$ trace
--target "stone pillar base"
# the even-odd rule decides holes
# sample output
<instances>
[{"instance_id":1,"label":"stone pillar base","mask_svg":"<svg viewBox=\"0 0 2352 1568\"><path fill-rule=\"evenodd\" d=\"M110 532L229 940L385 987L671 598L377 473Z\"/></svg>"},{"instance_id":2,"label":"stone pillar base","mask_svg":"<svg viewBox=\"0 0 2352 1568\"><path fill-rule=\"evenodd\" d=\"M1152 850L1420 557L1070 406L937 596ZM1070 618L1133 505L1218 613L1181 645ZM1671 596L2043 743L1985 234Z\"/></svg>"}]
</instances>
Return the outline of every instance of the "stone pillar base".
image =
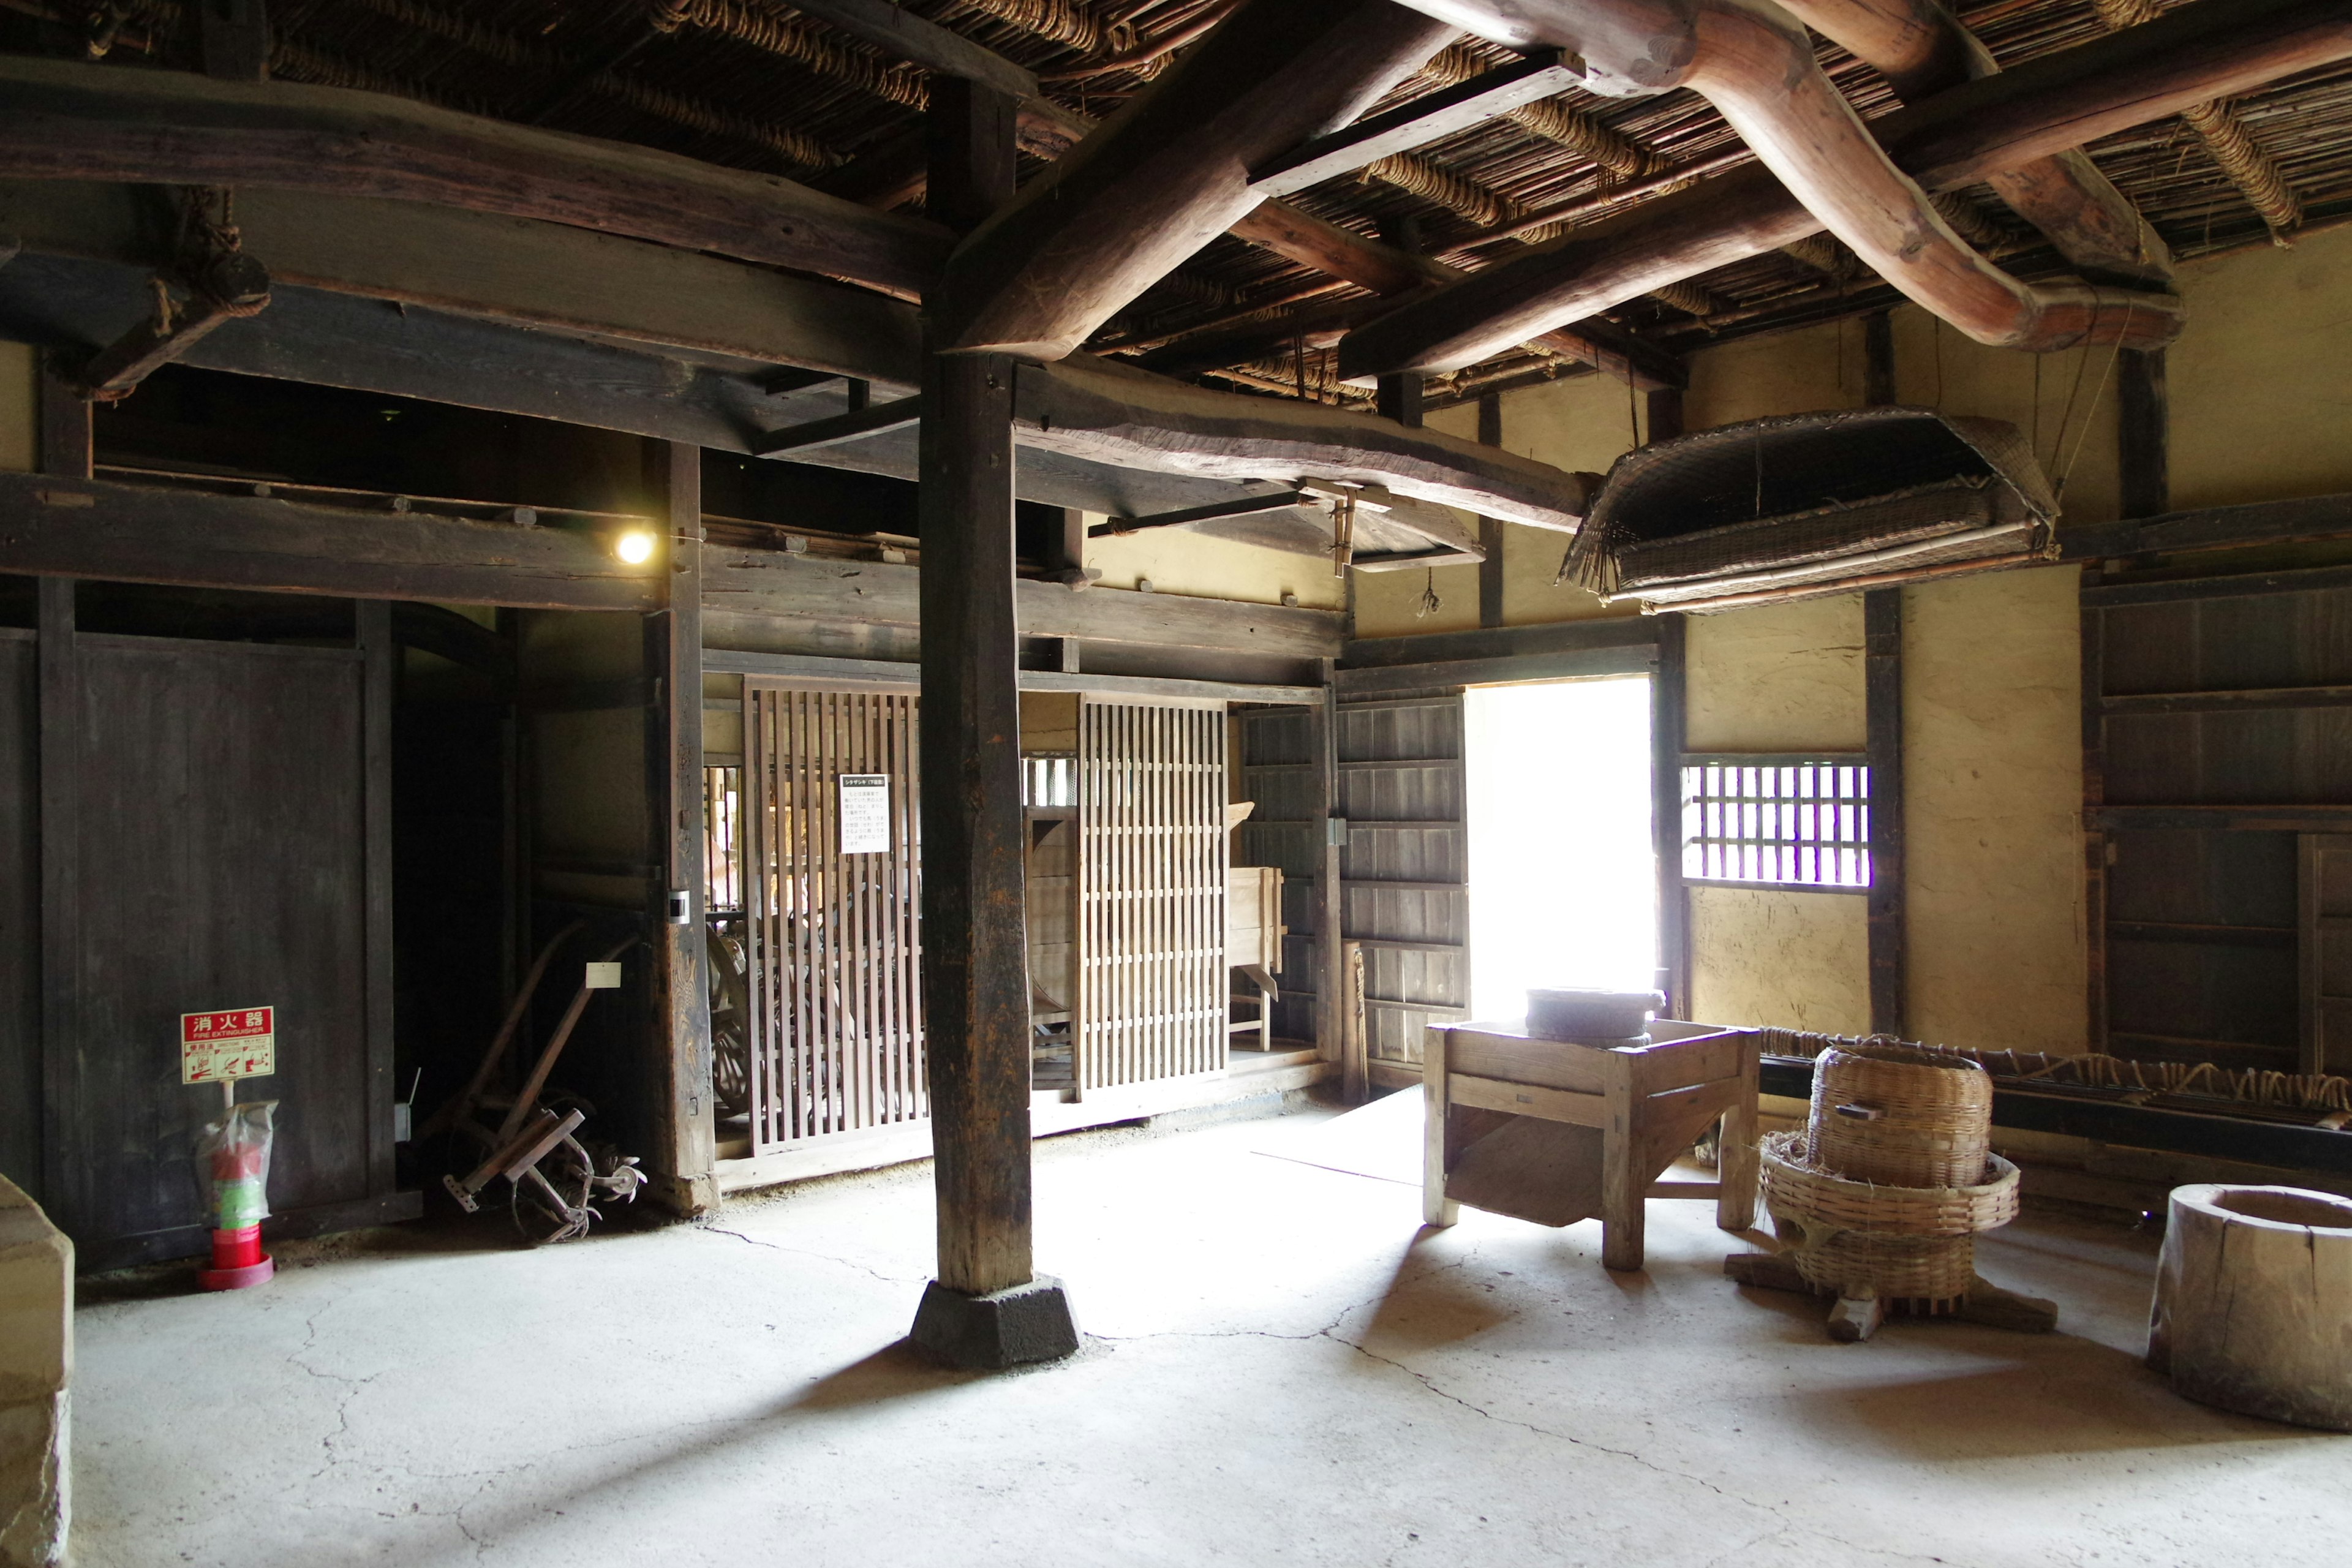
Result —
<instances>
[{"instance_id":1,"label":"stone pillar base","mask_svg":"<svg viewBox=\"0 0 2352 1568\"><path fill-rule=\"evenodd\" d=\"M1059 1359L1074 1353L1078 1346L1077 1331L1061 1282L1041 1275L1025 1284L982 1296L969 1296L932 1281L927 1285L910 1336L914 1343L946 1364L964 1370L996 1370Z\"/></svg>"}]
</instances>

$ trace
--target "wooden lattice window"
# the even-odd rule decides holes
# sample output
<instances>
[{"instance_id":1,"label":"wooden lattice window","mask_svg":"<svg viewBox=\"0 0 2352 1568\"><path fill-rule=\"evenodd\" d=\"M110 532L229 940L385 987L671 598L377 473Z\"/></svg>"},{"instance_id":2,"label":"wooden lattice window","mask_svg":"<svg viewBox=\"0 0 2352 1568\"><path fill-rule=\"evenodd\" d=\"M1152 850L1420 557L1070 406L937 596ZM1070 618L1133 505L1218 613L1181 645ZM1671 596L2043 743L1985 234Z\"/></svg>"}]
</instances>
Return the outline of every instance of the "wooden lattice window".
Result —
<instances>
[{"instance_id":1,"label":"wooden lattice window","mask_svg":"<svg viewBox=\"0 0 2352 1568\"><path fill-rule=\"evenodd\" d=\"M740 809L741 768L732 765L708 765L703 768L707 909L713 914L739 912L742 907Z\"/></svg>"},{"instance_id":2,"label":"wooden lattice window","mask_svg":"<svg viewBox=\"0 0 2352 1568\"><path fill-rule=\"evenodd\" d=\"M1683 768L1683 878L1687 881L1861 891L1870 886L1870 771L1859 753L1790 754L1685 754Z\"/></svg>"}]
</instances>

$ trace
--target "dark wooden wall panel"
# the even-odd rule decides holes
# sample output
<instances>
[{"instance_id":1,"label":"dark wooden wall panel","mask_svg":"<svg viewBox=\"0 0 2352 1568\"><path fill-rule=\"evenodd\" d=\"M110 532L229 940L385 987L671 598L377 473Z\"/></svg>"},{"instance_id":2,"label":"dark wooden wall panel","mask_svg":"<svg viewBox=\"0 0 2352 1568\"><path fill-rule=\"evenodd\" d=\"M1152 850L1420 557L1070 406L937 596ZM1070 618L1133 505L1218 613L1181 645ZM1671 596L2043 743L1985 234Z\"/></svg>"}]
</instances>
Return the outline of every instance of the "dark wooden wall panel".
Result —
<instances>
[{"instance_id":1,"label":"dark wooden wall panel","mask_svg":"<svg viewBox=\"0 0 2352 1568\"><path fill-rule=\"evenodd\" d=\"M2108 874L2109 919L2117 923L2160 922L2168 924L2291 929L2295 921L2295 836L2281 833L2211 833L2127 830L2112 834L2116 854Z\"/></svg>"},{"instance_id":2,"label":"dark wooden wall panel","mask_svg":"<svg viewBox=\"0 0 2352 1568\"><path fill-rule=\"evenodd\" d=\"M1466 1016L1469 999L1466 805L1462 698L1456 693L1341 702L1338 739L1339 812L1350 824L1341 864L1344 935L1364 946L1367 1053L1370 1061L1396 1067L1418 1066L1426 1023Z\"/></svg>"},{"instance_id":3,"label":"dark wooden wall panel","mask_svg":"<svg viewBox=\"0 0 2352 1568\"><path fill-rule=\"evenodd\" d=\"M1318 811L1314 714L1306 708L1266 708L1238 711L1239 752L1234 764L1241 770L1242 795L1255 806L1234 839L1236 864L1277 867L1284 874L1282 899L1284 938L1280 995L1272 1013L1270 1033L1278 1039L1312 1041L1315 1037L1315 994L1318 973L1316 875L1320 863L1322 840Z\"/></svg>"},{"instance_id":4,"label":"dark wooden wall panel","mask_svg":"<svg viewBox=\"0 0 2352 1568\"><path fill-rule=\"evenodd\" d=\"M41 1150L42 1066L40 1051L40 901L37 650L30 634L0 628L0 1173L38 1200L42 1191Z\"/></svg>"},{"instance_id":5,"label":"dark wooden wall panel","mask_svg":"<svg viewBox=\"0 0 2352 1568\"><path fill-rule=\"evenodd\" d=\"M49 1194L50 1209L77 1240L118 1242L202 1224L205 1215L191 1161L195 1129L221 1105L218 1090L179 1083L177 1016L184 1011L264 1004L278 1007L278 1075L251 1083L242 1097L281 1102L269 1196L278 1211L358 1201L372 1192L362 658L354 652L84 635L77 640L81 679L81 788L76 884L79 889L79 1029L53 1109L51 1136L70 1141L64 1189Z\"/></svg>"},{"instance_id":6,"label":"dark wooden wall panel","mask_svg":"<svg viewBox=\"0 0 2352 1568\"><path fill-rule=\"evenodd\" d=\"M2309 804L2352 800L2352 709L2309 709L2227 713L2111 713L2106 720L2106 799L2111 805L2192 802L2229 804Z\"/></svg>"},{"instance_id":7,"label":"dark wooden wall panel","mask_svg":"<svg viewBox=\"0 0 2352 1568\"><path fill-rule=\"evenodd\" d=\"M2262 689L2352 683L2352 602L2340 588L2303 592L2116 605L2105 610L2106 691L2110 695Z\"/></svg>"},{"instance_id":8,"label":"dark wooden wall panel","mask_svg":"<svg viewBox=\"0 0 2352 1568\"><path fill-rule=\"evenodd\" d=\"M2174 1060L2216 1059L2234 1067L2259 1065L2270 1055L2294 1051L2298 1027L2295 952L2291 942L2266 947L2127 940L2110 928L2111 1029L2117 1037L2136 1037L2139 1054ZM2210 1047L2217 1044L2258 1047L2241 1060Z\"/></svg>"}]
</instances>

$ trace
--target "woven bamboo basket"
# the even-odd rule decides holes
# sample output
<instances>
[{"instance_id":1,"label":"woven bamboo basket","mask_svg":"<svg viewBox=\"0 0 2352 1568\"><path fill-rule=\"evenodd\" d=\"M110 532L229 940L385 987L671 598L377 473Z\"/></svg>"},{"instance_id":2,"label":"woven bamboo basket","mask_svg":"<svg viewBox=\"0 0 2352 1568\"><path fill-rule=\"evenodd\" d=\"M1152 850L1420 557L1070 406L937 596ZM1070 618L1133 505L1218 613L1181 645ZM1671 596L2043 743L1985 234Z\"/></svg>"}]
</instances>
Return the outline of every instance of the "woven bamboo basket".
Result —
<instances>
[{"instance_id":1,"label":"woven bamboo basket","mask_svg":"<svg viewBox=\"0 0 2352 1568\"><path fill-rule=\"evenodd\" d=\"M1824 1050L1816 1061L1807 1140L1817 1165L1859 1181L1897 1187L1935 1189L1964 1187L1981 1179L1989 1152L1992 1081L1981 1066L1959 1055L1873 1040Z\"/></svg>"},{"instance_id":2,"label":"woven bamboo basket","mask_svg":"<svg viewBox=\"0 0 2352 1568\"><path fill-rule=\"evenodd\" d=\"M2018 1213L2018 1168L1989 1152L1976 1173L1982 1180L1962 1186L1906 1188L1853 1181L1811 1163L1802 1133L1768 1134L1759 1146L1763 1198L1799 1274L1815 1288L1844 1294L1865 1289L1886 1300L1924 1303L1933 1310L1965 1295L1974 1277L1974 1235L2007 1224Z\"/></svg>"}]
</instances>

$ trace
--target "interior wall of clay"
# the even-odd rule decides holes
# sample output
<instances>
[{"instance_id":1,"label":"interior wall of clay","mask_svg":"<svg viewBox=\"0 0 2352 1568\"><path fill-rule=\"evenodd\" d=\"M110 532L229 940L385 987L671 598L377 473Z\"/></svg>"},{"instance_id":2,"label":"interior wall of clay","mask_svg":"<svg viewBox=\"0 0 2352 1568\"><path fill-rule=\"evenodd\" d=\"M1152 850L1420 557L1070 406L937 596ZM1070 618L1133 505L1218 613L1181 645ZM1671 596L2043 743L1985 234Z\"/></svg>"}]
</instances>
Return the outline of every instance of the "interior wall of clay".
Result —
<instances>
[{"instance_id":1,"label":"interior wall of clay","mask_svg":"<svg viewBox=\"0 0 2352 1568\"><path fill-rule=\"evenodd\" d=\"M1328 557L1303 555L1199 533L1190 529L1162 529L1123 536L1109 535L1087 541L1085 564L1103 572L1097 588L1131 591L1148 580L1155 592L1268 604L1281 604L1286 595L1295 595L1299 605L1337 610L1346 605L1346 583L1333 574ZM1089 528L1105 521L1100 515L1088 513Z\"/></svg>"}]
</instances>

